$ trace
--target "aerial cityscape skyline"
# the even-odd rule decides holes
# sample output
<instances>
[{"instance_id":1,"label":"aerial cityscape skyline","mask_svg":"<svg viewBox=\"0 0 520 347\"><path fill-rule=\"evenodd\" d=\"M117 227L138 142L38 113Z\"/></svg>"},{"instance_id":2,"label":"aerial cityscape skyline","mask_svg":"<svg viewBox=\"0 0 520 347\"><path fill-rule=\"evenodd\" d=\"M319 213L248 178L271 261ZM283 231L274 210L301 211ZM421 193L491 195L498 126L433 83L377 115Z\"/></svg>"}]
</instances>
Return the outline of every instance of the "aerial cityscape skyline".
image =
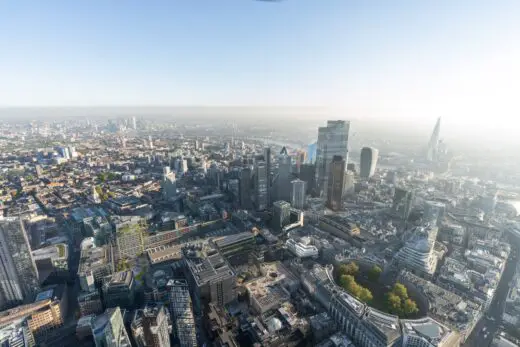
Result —
<instances>
[{"instance_id":1,"label":"aerial cityscape skyline","mask_svg":"<svg viewBox=\"0 0 520 347\"><path fill-rule=\"evenodd\" d=\"M518 124L520 80L520 1L434 1L257 0L123 1L26 1L4 1L0 6L0 347L520 347L520 168Z\"/></svg>"}]
</instances>

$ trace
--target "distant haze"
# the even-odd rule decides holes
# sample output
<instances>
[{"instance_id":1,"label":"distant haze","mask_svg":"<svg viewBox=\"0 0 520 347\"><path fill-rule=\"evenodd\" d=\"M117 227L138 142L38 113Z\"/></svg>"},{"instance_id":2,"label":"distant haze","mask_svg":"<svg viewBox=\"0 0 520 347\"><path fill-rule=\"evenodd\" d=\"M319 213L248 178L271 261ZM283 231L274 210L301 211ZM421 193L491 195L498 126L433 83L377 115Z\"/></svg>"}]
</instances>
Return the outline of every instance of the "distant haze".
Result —
<instances>
[{"instance_id":1,"label":"distant haze","mask_svg":"<svg viewBox=\"0 0 520 347\"><path fill-rule=\"evenodd\" d=\"M436 117L443 117L443 136L466 138L481 141L517 141L520 110L518 99L520 88L520 0L428 1L404 0L344 1L290 0L274 3L249 0L233 1L181 1L157 0L152 3L140 1L3 1L0 8L0 106L171 106L186 105L209 106L290 106L326 108L320 117L382 122L391 126L433 127Z\"/></svg>"}]
</instances>

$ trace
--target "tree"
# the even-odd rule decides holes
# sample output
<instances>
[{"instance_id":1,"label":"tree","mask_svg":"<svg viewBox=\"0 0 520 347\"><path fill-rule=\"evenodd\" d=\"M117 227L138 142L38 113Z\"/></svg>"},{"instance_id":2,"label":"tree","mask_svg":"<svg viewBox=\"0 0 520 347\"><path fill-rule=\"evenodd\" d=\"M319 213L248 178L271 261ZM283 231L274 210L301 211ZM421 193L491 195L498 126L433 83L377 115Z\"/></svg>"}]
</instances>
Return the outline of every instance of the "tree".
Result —
<instances>
[{"instance_id":1,"label":"tree","mask_svg":"<svg viewBox=\"0 0 520 347\"><path fill-rule=\"evenodd\" d=\"M348 275L355 276L359 270L359 269L358 265L354 262L350 262L350 263L341 265L339 271L340 275Z\"/></svg>"},{"instance_id":2,"label":"tree","mask_svg":"<svg viewBox=\"0 0 520 347\"><path fill-rule=\"evenodd\" d=\"M379 266L375 265L370 269L370 270L368 273L368 277L370 281L375 282L377 282L382 272L382 270Z\"/></svg>"},{"instance_id":3,"label":"tree","mask_svg":"<svg viewBox=\"0 0 520 347\"><path fill-rule=\"evenodd\" d=\"M361 291L360 289L359 299L364 302L366 303L370 303L372 301L373 297L373 296L369 289L362 287Z\"/></svg>"},{"instance_id":4,"label":"tree","mask_svg":"<svg viewBox=\"0 0 520 347\"><path fill-rule=\"evenodd\" d=\"M346 275L341 275L339 281L340 286L344 288L345 289L347 288L349 281L349 277L353 277L352 276Z\"/></svg>"},{"instance_id":5,"label":"tree","mask_svg":"<svg viewBox=\"0 0 520 347\"><path fill-rule=\"evenodd\" d=\"M397 295L391 292L387 294L387 303L388 309L390 313L399 314L401 311L401 298Z\"/></svg>"},{"instance_id":6,"label":"tree","mask_svg":"<svg viewBox=\"0 0 520 347\"><path fill-rule=\"evenodd\" d=\"M403 308L404 314L407 316L413 315L419 311L416 303L411 299L407 299L404 301Z\"/></svg>"},{"instance_id":7,"label":"tree","mask_svg":"<svg viewBox=\"0 0 520 347\"><path fill-rule=\"evenodd\" d=\"M403 301L407 299L408 297L407 289L404 285L400 283L396 283L393 288L392 292L396 295L400 297Z\"/></svg>"}]
</instances>

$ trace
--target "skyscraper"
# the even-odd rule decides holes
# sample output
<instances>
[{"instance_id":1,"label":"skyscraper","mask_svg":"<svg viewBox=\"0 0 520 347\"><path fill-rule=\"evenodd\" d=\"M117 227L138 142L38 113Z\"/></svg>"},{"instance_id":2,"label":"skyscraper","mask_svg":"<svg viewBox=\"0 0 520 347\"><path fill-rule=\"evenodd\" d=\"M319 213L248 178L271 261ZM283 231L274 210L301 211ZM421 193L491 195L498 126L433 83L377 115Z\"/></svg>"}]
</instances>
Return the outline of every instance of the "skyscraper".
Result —
<instances>
[{"instance_id":1,"label":"skyscraper","mask_svg":"<svg viewBox=\"0 0 520 347\"><path fill-rule=\"evenodd\" d=\"M363 147L361 151L360 164L360 177L365 178L370 178L374 174L378 158L378 150L374 148L368 147Z\"/></svg>"},{"instance_id":2,"label":"skyscraper","mask_svg":"<svg viewBox=\"0 0 520 347\"><path fill-rule=\"evenodd\" d=\"M315 142L316 143L309 144L307 148L306 163L313 164L314 164L316 157L317 143Z\"/></svg>"},{"instance_id":3,"label":"skyscraper","mask_svg":"<svg viewBox=\"0 0 520 347\"><path fill-rule=\"evenodd\" d=\"M276 197L278 200L291 201L291 184L292 158L288 154L286 148L284 147L281 152L278 158L278 173L276 183Z\"/></svg>"},{"instance_id":4,"label":"skyscraper","mask_svg":"<svg viewBox=\"0 0 520 347\"><path fill-rule=\"evenodd\" d=\"M255 169L255 199L256 209L260 211L268 208L267 202L268 194L267 196L268 188L268 184L266 163L263 161L257 161Z\"/></svg>"},{"instance_id":5,"label":"skyscraper","mask_svg":"<svg viewBox=\"0 0 520 347\"><path fill-rule=\"evenodd\" d=\"M117 308L109 308L101 315L97 316L92 325L92 333L96 347L131 347L131 343L128 334L124 325L123 317L120 308L116 307Z\"/></svg>"},{"instance_id":6,"label":"skyscraper","mask_svg":"<svg viewBox=\"0 0 520 347\"><path fill-rule=\"evenodd\" d=\"M337 211L341 209L342 205L342 200L344 188L344 184L346 165L346 161L340 156L334 156L332 161L330 164L327 194L327 205L331 210Z\"/></svg>"},{"instance_id":7,"label":"skyscraper","mask_svg":"<svg viewBox=\"0 0 520 347\"><path fill-rule=\"evenodd\" d=\"M290 207L291 207L289 203L285 201L277 201L273 203L273 207L272 226L275 231L279 233L282 232L283 227L290 223Z\"/></svg>"},{"instance_id":8,"label":"skyscraper","mask_svg":"<svg viewBox=\"0 0 520 347\"><path fill-rule=\"evenodd\" d=\"M240 204L240 208L248 210L252 208L251 193L251 177L252 175L251 170L248 166L242 169L240 176L240 184L239 188Z\"/></svg>"},{"instance_id":9,"label":"skyscraper","mask_svg":"<svg viewBox=\"0 0 520 347\"><path fill-rule=\"evenodd\" d=\"M171 316L174 322L175 333L179 340L179 345L182 347L196 347L197 345L195 322L192 303L189 290L189 286L186 280L182 279L168 281L168 286L170 289L170 304Z\"/></svg>"},{"instance_id":10,"label":"skyscraper","mask_svg":"<svg viewBox=\"0 0 520 347\"><path fill-rule=\"evenodd\" d=\"M429 161L434 161L438 159L439 148L440 132L440 123L441 119L439 116L436 123L432 134L428 144L426 155L426 159Z\"/></svg>"},{"instance_id":11,"label":"skyscraper","mask_svg":"<svg viewBox=\"0 0 520 347\"><path fill-rule=\"evenodd\" d=\"M297 179L292 181L291 180L292 190L291 205L295 208L299 209L303 209L305 203L306 189L306 183L299 179Z\"/></svg>"},{"instance_id":12,"label":"skyscraper","mask_svg":"<svg viewBox=\"0 0 520 347\"><path fill-rule=\"evenodd\" d=\"M266 164L267 180L267 205L270 206L272 201L272 176L271 178L272 172L272 161L271 148L268 146L264 148L264 160Z\"/></svg>"},{"instance_id":13,"label":"skyscraper","mask_svg":"<svg viewBox=\"0 0 520 347\"><path fill-rule=\"evenodd\" d=\"M407 220L411 212L413 206L415 195L413 191L402 188L396 188L394 193L393 204L392 210L394 215L395 215L403 220Z\"/></svg>"},{"instance_id":14,"label":"skyscraper","mask_svg":"<svg viewBox=\"0 0 520 347\"><path fill-rule=\"evenodd\" d=\"M167 166L163 168L163 178L161 182L161 186L163 198L166 200L170 199L176 196L177 192L176 183L176 176L174 172L172 172L169 166Z\"/></svg>"},{"instance_id":15,"label":"skyscraper","mask_svg":"<svg viewBox=\"0 0 520 347\"><path fill-rule=\"evenodd\" d=\"M341 156L348 163L348 140L350 124L350 121L338 120L335 121L329 120L326 127L320 127L318 130L318 138L316 152L316 180L317 190L320 195L323 194L324 198L327 198L328 182L330 169L329 165L335 156Z\"/></svg>"},{"instance_id":16,"label":"skyscraper","mask_svg":"<svg viewBox=\"0 0 520 347\"><path fill-rule=\"evenodd\" d=\"M136 117L134 117L136 116L132 117L132 128L135 130L137 130L137 126Z\"/></svg>"},{"instance_id":17,"label":"skyscraper","mask_svg":"<svg viewBox=\"0 0 520 347\"><path fill-rule=\"evenodd\" d=\"M0 308L3 309L18 304L27 300L33 300L35 295L39 289L39 284L36 266L31 251L27 234L21 219L12 217L0 219Z\"/></svg>"},{"instance_id":18,"label":"skyscraper","mask_svg":"<svg viewBox=\"0 0 520 347\"><path fill-rule=\"evenodd\" d=\"M316 173L316 166L313 164L304 164L300 167L300 171L299 178L302 180L306 182L306 194L314 194L315 187Z\"/></svg>"}]
</instances>

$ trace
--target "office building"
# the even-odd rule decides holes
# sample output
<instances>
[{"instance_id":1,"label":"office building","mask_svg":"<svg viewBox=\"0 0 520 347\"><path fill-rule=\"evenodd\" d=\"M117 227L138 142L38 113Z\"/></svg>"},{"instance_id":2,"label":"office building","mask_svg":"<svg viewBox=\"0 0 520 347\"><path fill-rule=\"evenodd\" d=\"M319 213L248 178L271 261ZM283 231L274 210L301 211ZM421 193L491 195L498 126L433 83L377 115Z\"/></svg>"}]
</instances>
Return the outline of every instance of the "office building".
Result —
<instances>
[{"instance_id":1,"label":"office building","mask_svg":"<svg viewBox=\"0 0 520 347\"><path fill-rule=\"evenodd\" d=\"M258 314L263 314L269 311L278 309L282 304L290 299L290 294L298 290L300 283L299 279L293 274L280 262L274 262L272 263L264 263L260 265L260 270L263 276L257 278L245 284L248 294L250 307Z\"/></svg>"},{"instance_id":2,"label":"office building","mask_svg":"<svg viewBox=\"0 0 520 347\"><path fill-rule=\"evenodd\" d=\"M68 309L68 287L63 283L62 285L56 285L46 288L41 292L36 295L35 304L41 303L45 305L37 309L32 312L31 317L28 321L28 325L33 335L37 338L41 337L51 330L62 326Z\"/></svg>"},{"instance_id":3,"label":"office building","mask_svg":"<svg viewBox=\"0 0 520 347\"><path fill-rule=\"evenodd\" d=\"M38 294L35 301L30 304L23 305L1 312L0 317L0 342L2 338L1 334L5 329L9 330L9 327L17 326L23 329L23 341L32 343L27 346L34 346L34 342L37 342L53 331L62 327L67 309L68 300L67 299L67 288L65 284L58 286L53 286ZM15 335L14 341L19 341L21 336ZM15 344L13 346L20 346Z\"/></svg>"},{"instance_id":4,"label":"office building","mask_svg":"<svg viewBox=\"0 0 520 347\"><path fill-rule=\"evenodd\" d=\"M133 130L137 130L137 122L136 117L132 117L132 126Z\"/></svg>"},{"instance_id":5,"label":"office building","mask_svg":"<svg viewBox=\"0 0 520 347\"><path fill-rule=\"evenodd\" d=\"M92 333L95 344L96 347L131 347L131 343L128 334L124 325L123 315L121 309L118 307L114 308L107 308L103 314L96 317L92 325Z\"/></svg>"},{"instance_id":6,"label":"office building","mask_svg":"<svg viewBox=\"0 0 520 347\"><path fill-rule=\"evenodd\" d=\"M32 300L39 289L39 282L37 269L32 254L28 237L25 228L21 219L14 217L0 218L0 308L5 309L27 301Z\"/></svg>"},{"instance_id":7,"label":"office building","mask_svg":"<svg viewBox=\"0 0 520 347\"><path fill-rule=\"evenodd\" d=\"M443 320L437 321L434 316L410 320L403 320L394 315L387 314L362 303L332 281L332 267L325 268L320 265L315 265L313 269L303 275L303 285L307 292L328 308L328 314L333 319L340 331L348 336L357 347L459 347L461 340L461 329L466 329L466 323L472 324L475 312L459 297L448 292L435 292L430 291L435 285L418 277L412 276L422 282L420 288L428 291L428 300L435 309L432 313L437 311ZM461 319L459 315L453 315L449 313L457 311L457 307L466 307L464 313L465 317ZM415 286L401 277L399 281ZM454 319L447 326L442 323L447 320ZM466 332L468 335L471 330Z\"/></svg>"},{"instance_id":8,"label":"office building","mask_svg":"<svg viewBox=\"0 0 520 347\"><path fill-rule=\"evenodd\" d=\"M144 252L144 251L146 220L139 216L113 216L111 221L114 226L115 230L116 243L119 260L128 259L133 259Z\"/></svg>"},{"instance_id":9,"label":"office building","mask_svg":"<svg viewBox=\"0 0 520 347\"><path fill-rule=\"evenodd\" d=\"M30 331L28 327L26 319L21 319L0 327L0 346L11 347L31 347L35 346L35 341L34 337Z\"/></svg>"},{"instance_id":10,"label":"office building","mask_svg":"<svg viewBox=\"0 0 520 347\"><path fill-rule=\"evenodd\" d=\"M132 334L138 347L167 347L171 346L170 335L169 314L164 305L153 305L148 304L144 309L136 310L131 325Z\"/></svg>"},{"instance_id":11,"label":"office building","mask_svg":"<svg viewBox=\"0 0 520 347\"><path fill-rule=\"evenodd\" d=\"M438 231L438 227L433 224L415 228L411 237L399 251L395 256L394 259L397 265L414 273L429 275L433 275L436 269L437 263L437 258L434 251L434 247Z\"/></svg>"},{"instance_id":12,"label":"office building","mask_svg":"<svg viewBox=\"0 0 520 347\"><path fill-rule=\"evenodd\" d=\"M303 209L305 204L306 192L306 183L301 180L297 179L292 181L291 180L292 190L291 203L292 207L299 209Z\"/></svg>"},{"instance_id":13,"label":"office building","mask_svg":"<svg viewBox=\"0 0 520 347\"><path fill-rule=\"evenodd\" d=\"M302 181L306 182L306 194L309 195L313 195L315 191L316 170L316 166L313 164L304 164L300 166L300 172L299 177Z\"/></svg>"},{"instance_id":14,"label":"office building","mask_svg":"<svg viewBox=\"0 0 520 347\"><path fill-rule=\"evenodd\" d=\"M165 200L169 200L173 198L177 195L176 176L174 172L171 171L170 167L164 167L163 170L163 178L161 182L161 188L163 197Z\"/></svg>"},{"instance_id":15,"label":"office building","mask_svg":"<svg viewBox=\"0 0 520 347\"><path fill-rule=\"evenodd\" d=\"M240 208L248 210L252 209L251 189L252 183L252 172L249 166L241 169L240 175L239 184L239 188Z\"/></svg>"},{"instance_id":16,"label":"office building","mask_svg":"<svg viewBox=\"0 0 520 347\"><path fill-rule=\"evenodd\" d=\"M266 210L268 206L268 176L266 164L264 161L258 161L255 166L255 199L256 209L260 211Z\"/></svg>"},{"instance_id":17,"label":"office building","mask_svg":"<svg viewBox=\"0 0 520 347\"><path fill-rule=\"evenodd\" d=\"M277 201L273 203L272 226L273 230L277 233L280 233L286 225L290 224L290 212L291 206L288 202L284 201Z\"/></svg>"},{"instance_id":18,"label":"office building","mask_svg":"<svg viewBox=\"0 0 520 347\"><path fill-rule=\"evenodd\" d=\"M327 194L327 207L335 211L339 211L342 207L342 201L344 189L344 181L345 177L346 161L340 156L334 156L332 161L329 166L329 174Z\"/></svg>"},{"instance_id":19,"label":"office building","mask_svg":"<svg viewBox=\"0 0 520 347\"><path fill-rule=\"evenodd\" d=\"M354 172L346 170L348 171L345 172L344 185L344 195L346 195L351 194L355 192L355 177Z\"/></svg>"},{"instance_id":20,"label":"office building","mask_svg":"<svg viewBox=\"0 0 520 347\"><path fill-rule=\"evenodd\" d=\"M101 286L103 279L107 276L113 273L114 269L111 246L103 246L99 247L95 246L94 237L86 238L81 242L81 250L78 271L78 277L80 281L81 290L85 292L89 292L93 291L95 287Z\"/></svg>"},{"instance_id":21,"label":"office building","mask_svg":"<svg viewBox=\"0 0 520 347\"><path fill-rule=\"evenodd\" d=\"M193 291L193 299L196 312L200 312L204 303L212 303L222 307L236 299L235 285L236 283L236 275L223 256L213 247L209 245L196 246L190 245L183 249L186 266L186 276Z\"/></svg>"},{"instance_id":22,"label":"office building","mask_svg":"<svg viewBox=\"0 0 520 347\"><path fill-rule=\"evenodd\" d=\"M180 347L197 347L197 338L195 321L188 283L185 280L179 279L177 280L171 280L167 283L170 288L170 310L172 319L174 323L175 334L178 338Z\"/></svg>"},{"instance_id":23,"label":"office building","mask_svg":"<svg viewBox=\"0 0 520 347\"><path fill-rule=\"evenodd\" d=\"M446 208L446 205L443 203L435 201L425 201L424 204L423 223L433 223L436 225L440 226L442 221L443 221Z\"/></svg>"},{"instance_id":24,"label":"office building","mask_svg":"<svg viewBox=\"0 0 520 347\"><path fill-rule=\"evenodd\" d=\"M350 123L351 122L340 120L333 121L329 120L326 127L320 127L318 130L318 138L316 152L316 182L318 194L323 196L326 200L328 189L328 180L330 176L330 164L335 156L341 156L348 163L348 142Z\"/></svg>"},{"instance_id":25,"label":"office building","mask_svg":"<svg viewBox=\"0 0 520 347\"><path fill-rule=\"evenodd\" d=\"M77 298L79 308L81 316L86 316L94 314L97 315L103 313L103 306L100 293L98 289L95 289L89 292L84 292L82 291L78 293Z\"/></svg>"},{"instance_id":26,"label":"office building","mask_svg":"<svg viewBox=\"0 0 520 347\"><path fill-rule=\"evenodd\" d=\"M252 252L254 251L256 243L256 238L253 232L247 231L241 233L220 237L213 241L220 254L226 258L232 265L238 265L247 263Z\"/></svg>"},{"instance_id":27,"label":"office building","mask_svg":"<svg viewBox=\"0 0 520 347\"><path fill-rule=\"evenodd\" d=\"M372 177L375 171L377 163L378 157L378 150L374 148L368 147L363 147L361 151L360 164L360 177L364 178L368 178Z\"/></svg>"},{"instance_id":28,"label":"office building","mask_svg":"<svg viewBox=\"0 0 520 347\"><path fill-rule=\"evenodd\" d=\"M272 202L272 157L271 148L268 146L264 148L264 150L263 157L266 164L267 182L267 207L270 207Z\"/></svg>"},{"instance_id":29,"label":"office building","mask_svg":"<svg viewBox=\"0 0 520 347\"><path fill-rule=\"evenodd\" d=\"M309 237L305 237L300 240L295 240L297 239L290 238L286 241L286 245L287 249L300 258L312 257L316 257L319 255L319 251L317 247L311 244Z\"/></svg>"},{"instance_id":30,"label":"office building","mask_svg":"<svg viewBox=\"0 0 520 347\"><path fill-rule=\"evenodd\" d=\"M415 198L414 191L401 188L396 188L394 194L392 210L394 216L406 221L410 215L412 210Z\"/></svg>"},{"instance_id":31,"label":"office building","mask_svg":"<svg viewBox=\"0 0 520 347\"><path fill-rule=\"evenodd\" d=\"M64 243L59 243L40 248L32 252L33 258L37 266L40 280L42 284L46 279L51 278L62 279L66 280L70 279L69 264L69 253L68 244Z\"/></svg>"},{"instance_id":32,"label":"office building","mask_svg":"<svg viewBox=\"0 0 520 347\"><path fill-rule=\"evenodd\" d=\"M133 272L130 270L115 273L105 278L102 288L104 303L107 308L113 307L130 308L133 306L135 297L135 284Z\"/></svg>"},{"instance_id":33,"label":"office building","mask_svg":"<svg viewBox=\"0 0 520 347\"><path fill-rule=\"evenodd\" d=\"M289 202L291 201L291 186L290 182L291 180L292 164L292 160L291 156L289 156L285 147L283 147L279 156L278 157L278 173L276 179L276 198L279 200L283 200Z\"/></svg>"}]
</instances>

